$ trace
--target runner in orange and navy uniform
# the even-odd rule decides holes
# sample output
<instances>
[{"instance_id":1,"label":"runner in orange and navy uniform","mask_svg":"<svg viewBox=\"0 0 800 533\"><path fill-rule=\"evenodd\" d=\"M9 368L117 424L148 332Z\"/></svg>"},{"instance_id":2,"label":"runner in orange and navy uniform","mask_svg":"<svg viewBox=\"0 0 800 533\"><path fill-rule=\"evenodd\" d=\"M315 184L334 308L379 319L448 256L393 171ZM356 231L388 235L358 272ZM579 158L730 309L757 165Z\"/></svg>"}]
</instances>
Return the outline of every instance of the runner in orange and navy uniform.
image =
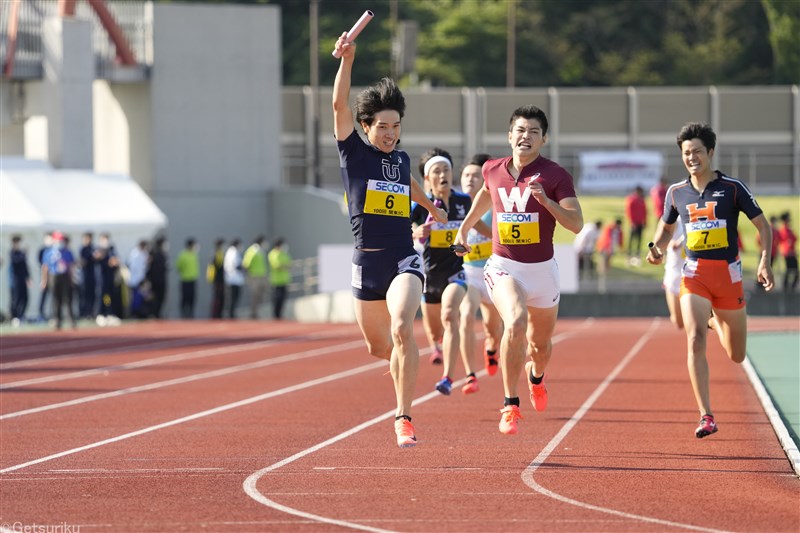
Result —
<instances>
[{"instance_id":1,"label":"runner in orange and navy uniform","mask_svg":"<svg viewBox=\"0 0 800 533\"><path fill-rule=\"evenodd\" d=\"M504 323L504 331L501 343L501 365L505 397L498 430L505 434L515 434L521 417L517 389L520 372L525 369L532 404L537 411L542 411L547 407L548 396L544 381L544 371L552 356L552 335L556 325L560 295L558 268L553 255L553 235L556 223L577 234L583 228L583 217L570 174L557 164L541 155L541 149L547 141L548 122L545 113L535 106L522 106L512 113L508 135L513 156L486 162L483 166L484 185L474 199L473 206L456 235L455 244L462 244L470 252L468 232L490 207L494 208L492 254L484 268L484 278L494 303Z\"/></svg>"},{"instance_id":2,"label":"runner in orange and navy uniform","mask_svg":"<svg viewBox=\"0 0 800 533\"><path fill-rule=\"evenodd\" d=\"M728 355L734 362L742 363L746 354L746 315L741 262L738 256L738 220L740 212L744 213L757 228L764 247L757 271L758 280L766 290L771 290L774 282L768 252L771 247L771 228L752 194L742 182L727 176L711 167L717 136L707 124L689 123L682 129L677 138L683 161L690 175L687 179L670 187L665 202L665 208L647 257L649 264L660 264L663 256L661 251L672 237L675 223L684 223L686 260L681 281L681 308L688 339L688 367L695 396L701 415L700 423L694 433L700 439L718 430L710 405L708 364L706 357L706 341L710 314L714 313L712 322Z\"/></svg>"}]
</instances>

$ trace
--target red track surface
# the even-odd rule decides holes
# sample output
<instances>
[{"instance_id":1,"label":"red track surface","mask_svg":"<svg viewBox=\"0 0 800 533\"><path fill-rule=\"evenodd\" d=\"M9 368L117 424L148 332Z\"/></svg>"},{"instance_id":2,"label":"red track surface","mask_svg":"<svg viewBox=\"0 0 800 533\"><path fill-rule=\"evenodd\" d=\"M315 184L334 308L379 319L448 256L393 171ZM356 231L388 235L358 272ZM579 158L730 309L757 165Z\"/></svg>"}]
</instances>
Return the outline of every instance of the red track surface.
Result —
<instances>
[{"instance_id":1,"label":"red track surface","mask_svg":"<svg viewBox=\"0 0 800 533\"><path fill-rule=\"evenodd\" d=\"M548 371L549 408L537 414L524 397L519 435L505 437L496 430L503 396L500 377L480 376L481 392L471 396L430 393L442 367L431 367L424 349L413 417L420 442L414 449L397 449L392 428L394 397L387 364L368 357L356 325L253 322L161 322L33 336L3 337L0 373L0 523L6 526L61 525L88 531L263 531L304 532L361 530L462 532L573 531L633 532L666 530L800 532L800 486L741 367L729 362L716 341L710 342L711 392L720 432L700 441L692 435L698 417L685 366L685 335L659 319L560 320L553 359ZM797 320L750 319L752 330L797 329ZM416 339L424 346L421 324Z\"/></svg>"}]
</instances>

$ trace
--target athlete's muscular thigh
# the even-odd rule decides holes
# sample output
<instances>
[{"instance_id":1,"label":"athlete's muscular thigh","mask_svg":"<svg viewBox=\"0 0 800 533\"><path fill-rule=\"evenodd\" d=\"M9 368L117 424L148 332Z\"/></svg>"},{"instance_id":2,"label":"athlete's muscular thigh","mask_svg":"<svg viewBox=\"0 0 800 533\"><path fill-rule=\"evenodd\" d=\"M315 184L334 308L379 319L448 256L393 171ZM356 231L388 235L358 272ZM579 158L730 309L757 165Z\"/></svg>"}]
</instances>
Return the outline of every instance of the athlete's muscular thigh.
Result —
<instances>
[{"instance_id":1,"label":"athlete's muscular thigh","mask_svg":"<svg viewBox=\"0 0 800 533\"><path fill-rule=\"evenodd\" d=\"M385 300L367 301L355 299L354 306L356 318L365 340L370 354L383 359L390 359L393 345L390 332L391 318Z\"/></svg>"}]
</instances>

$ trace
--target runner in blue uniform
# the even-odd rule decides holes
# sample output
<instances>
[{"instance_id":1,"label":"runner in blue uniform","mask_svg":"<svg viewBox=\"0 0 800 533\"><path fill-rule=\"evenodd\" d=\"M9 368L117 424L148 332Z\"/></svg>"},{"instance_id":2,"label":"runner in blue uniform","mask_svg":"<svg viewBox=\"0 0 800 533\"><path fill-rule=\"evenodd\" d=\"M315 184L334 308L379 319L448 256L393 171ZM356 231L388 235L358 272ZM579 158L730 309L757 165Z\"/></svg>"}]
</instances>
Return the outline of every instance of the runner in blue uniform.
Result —
<instances>
[{"instance_id":1,"label":"runner in blue uniform","mask_svg":"<svg viewBox=\"0 0 800 533\"><path fill-rule=\"evenodd\" d=\"M472 251L463 257L468 288L467 296L461 304L462 355L470 360L474 360L475 340L474 323L478 309L480 309L485 336L484 349L484 363L488 375L493 376L497 373L500 344L503 332L503 322L491 299L485 282L483 269L492 252L492 236L481 235L477 230L471 229L467 238ZM470 195L473 200L483 186L482 165L492 157L487 154L477 154L472 156L469 162L463 167L460 179L462 191ZM480 219L491 229L494 210L489 209Z\"/></svg>"},{"instance_id":2,"label":"runner in blue uniform","mask_svg":"<svg viewBox=\"0 0 800 533\"><path fill-rule=\"evenodd\" d=\"M402 93L391 79L385 78L360 93L355 104L356 119L370 143L364 143L356 131L353 116L348 104L356 45L345 41L346 32L336 41L335 50L341 53L341 60L334 84L332 97L335 136L337 140L341 169L355 241L351 281L355 302L355 315L371 355L389 360L397 402L395 429L398 447L410 447L416 444L416 436L410 415L419 361L419 353L413 334L414 319L420 304L423 278L422 266L411 240L410 203L412 199L429 209L437 221L447 222L447 214L433 205L417 182L411 178L409 156L403 151L397 149L405 103Z\"/></svg>"},{"instance_id":3,"label":"runner in blue uniform","mask_svg":"<svg viewBox=\"0 0 800 533\"><path fill-rule=\"evenodd\" d=\"M425 280L423 299L423 316L430 339L441 338L444 364L442 379L434 386L441 394L450 395L452 388L452 374L461 345L460 307L467 290L466 276L463 267L463 260L450 249L457 230L472 205L470 196L452 189L452 158L448 152L439 148L433 148L422 155L420 162L420 169L430 194L429 200L444 207L448 214L448 222L443 224L430 220L428 210L417 204L412 207L413 237L424 242L423 253ZM461 391L466 394L478 392L478 384L473 362L462 352L467 379ZM483 230L490 235L490 229L484 225Z\"/></svg>"},{"instance_id":4,"label":"runner in blue uniform","mask_svg":"<svg viewBox=\"0 0 800 533\"><path fill-rule=\"evenodd\" d=\"M709 317L713 309L714 317L712 322L730 359L741 364L746 356L747 325L741 262L738 255L738 213L743 212L758 230L763 250L757 270L758 280L768 292L774 283L769 257L772 235L770 225L751 193L741 181L728 177L711 166L716 144L716 134L707 124L689 123L683 127L677 138L683 162L689 173L688 178L671 186L667 192L663 217L659 222L647 259L650 264L660 264L663 258L663 250L672 237L676 223L684 223L686 258L680 288L680 304L687 336L688 352L688 368L694 393L701 415L700 422L694 433L699 439L718 431L710 404L708 363L706 356Z\"/></svg>"}]
</instances>

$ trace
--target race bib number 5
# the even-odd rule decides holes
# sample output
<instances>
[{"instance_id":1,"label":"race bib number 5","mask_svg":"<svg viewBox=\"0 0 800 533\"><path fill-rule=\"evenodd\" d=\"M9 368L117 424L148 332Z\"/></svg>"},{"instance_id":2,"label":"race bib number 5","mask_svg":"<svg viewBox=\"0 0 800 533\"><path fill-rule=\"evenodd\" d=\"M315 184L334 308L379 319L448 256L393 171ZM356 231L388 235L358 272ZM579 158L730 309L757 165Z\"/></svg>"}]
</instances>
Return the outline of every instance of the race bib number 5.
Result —
<instances>
[{"instance_id":1,"label":"race bib number 5","mask_svg":"<svg viewBox=\"0 0 800 533\"><path fill-rule=\"evenodd\" d=\"M368 183L364 207L364 213L387 216L410 217L410 186L385 181L369 180Z\"/></svg>"},{"instance_id":2,"label":"race bib number 5","mask_svg":"<svg viewBox=\"0 0 800 533\"><path fill-rule=\"evenodd\" d=\"M448 248L453 242L458 230L461 225L461 221L450 221L444 224L440 223L435 223L431 225L431 230L429 238L430 247L435 248Z\"/></svg>"},{"instance_id":3,"label":"race bib number 5","mask_svg":"<svg viewBox=\"0 0 800 533\"><path fill-rule=\"evenodd\" d=\"M685 226L686 230L686 245L689 250L696 251L701 251L725 248L729 246L727 235L727 226L725 220L707 220L687 223Z\"/></svg>"},{"instance_id":4,"label":"race bib number 5","mask_svg":"<svg viewBox=\"0 0 800 533\"><path fill-rule=\"evenodd\" d=\"M539 221L539 213L497 213L497 223L500 243L507 245L516 245L535 244L540 242Z\"/></svg>"}]
</instances>

